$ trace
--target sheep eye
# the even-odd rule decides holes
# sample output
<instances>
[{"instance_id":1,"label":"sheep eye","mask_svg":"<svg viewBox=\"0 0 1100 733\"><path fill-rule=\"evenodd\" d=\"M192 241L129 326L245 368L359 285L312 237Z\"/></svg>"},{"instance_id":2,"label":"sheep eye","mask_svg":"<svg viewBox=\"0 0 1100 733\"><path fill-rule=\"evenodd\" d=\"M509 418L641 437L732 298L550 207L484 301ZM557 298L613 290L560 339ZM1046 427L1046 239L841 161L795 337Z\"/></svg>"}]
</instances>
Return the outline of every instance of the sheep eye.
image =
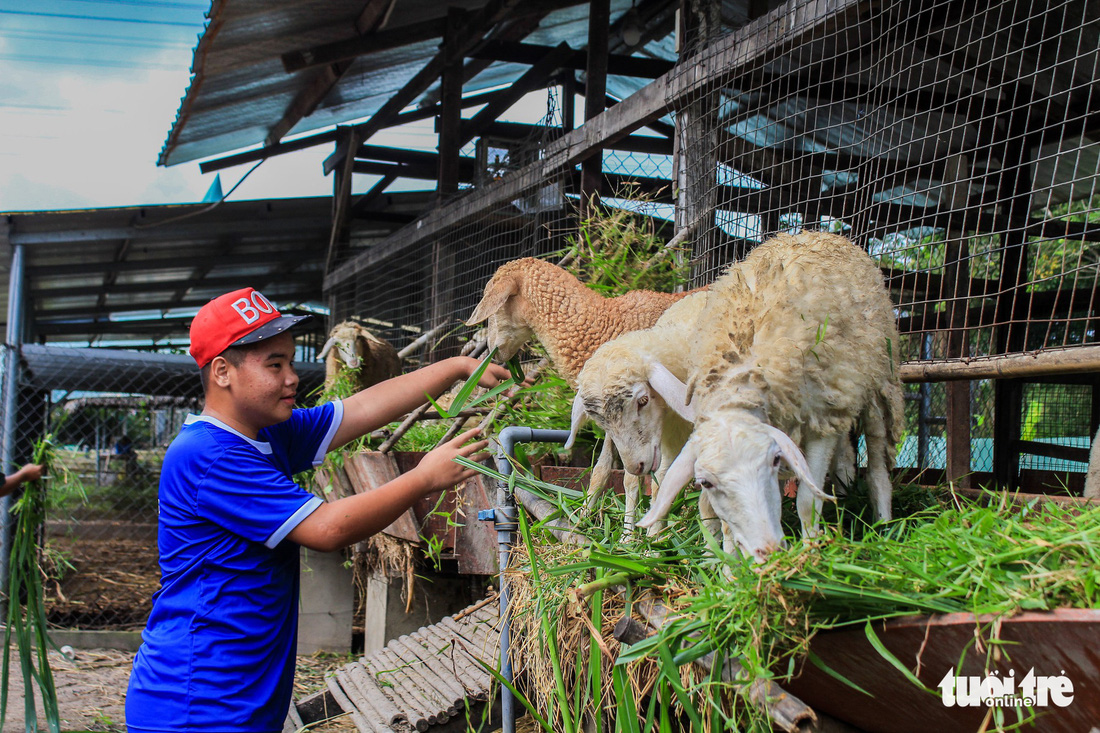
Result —
<instances>
[{"instance_id":1,"label":"sheep eye","mask_svg":"<svg viewBox=\"0 0 1100 733\"><path fill-rule=\"evenodd\" d=\"M781 455L777 453L773 459L773 467L779 467L781 459Z\"/></svg>"},{"instance_id":2,"label":"sheep eye","mask_svg":"<svg viewBox=\"0 0 1100 733\"><path fill-rule=\"evenodd\" d=\"M643 407L648 404L650 399L648 395L643 395L637 399L637 404L639 408Z\"/></svg>"},{"instance_id":3,"label":"sheep eye","mask_svg":"<svg viewBox=\"0 0 1100 733\"><path fill-rule=\"evenodd\" d=\"M714 484L708 480L704 479L698 479L697 482L700 488L710 490L714 488Z\"/></svg>"}]
</instances>

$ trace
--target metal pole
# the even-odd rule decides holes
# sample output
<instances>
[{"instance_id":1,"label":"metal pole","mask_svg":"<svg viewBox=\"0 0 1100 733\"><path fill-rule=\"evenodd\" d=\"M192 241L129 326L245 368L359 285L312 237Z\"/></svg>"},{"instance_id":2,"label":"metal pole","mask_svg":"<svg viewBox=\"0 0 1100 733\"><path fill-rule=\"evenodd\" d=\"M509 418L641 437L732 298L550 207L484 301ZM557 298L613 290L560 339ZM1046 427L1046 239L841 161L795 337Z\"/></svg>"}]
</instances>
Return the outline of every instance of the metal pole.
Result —
<instances>
[{"instance_id":1,"label":"metal pole","mask_svg":"<svg viewBox=\"0 0 1100 733\"><path fill-rule=\"evenodd\" d=\"M510 634L509 595L506 580L506 574L518 524L517 508L513 494L509 491L507 478L512 472L512 464L509 459L514 457L514 447L516 443L537 442L566 443L571 431L538 429L514 426L503 429L497 437L500 447L497 457L498 470L505 478L497 487L497 508L490 511L498 533L500 580L499 584L500 626L500 675L511 684L513 680L510 658ZM511 691L502 685L501 700L502 725L501 733L515 733L515 701Z\"/></svg>"},{"instance_id":2,"label":"metal pole","mask_svg":"<svg viewBox=\"0 0 1100 733\"><path fill-rule=\"evenodd\" d=\"M23 245L14 245L9 278L9 291L6 338L4 349L2 453L3 469L5 476L15 470L14 461L16 438L16 416L18 401L19 351L23 338L25 253ZM13 529L10 514L12 495L0 497L0 589L9 587L10 561ZM7 618L7 600L0 600L0 612L3 618Z\"/></svg>"}]
</instances>

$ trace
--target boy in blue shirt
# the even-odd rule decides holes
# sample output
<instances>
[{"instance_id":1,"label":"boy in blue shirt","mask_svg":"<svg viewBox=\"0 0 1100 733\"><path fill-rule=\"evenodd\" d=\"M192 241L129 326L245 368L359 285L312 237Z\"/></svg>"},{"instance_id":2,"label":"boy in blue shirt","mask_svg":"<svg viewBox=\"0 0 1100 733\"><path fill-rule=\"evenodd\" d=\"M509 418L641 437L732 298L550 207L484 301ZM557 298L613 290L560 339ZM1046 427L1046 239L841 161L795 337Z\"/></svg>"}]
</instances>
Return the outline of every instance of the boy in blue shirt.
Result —
<instances>
[{"instance_id":1,"label":"boy in blue shirt","mask_svg":"<svg viewBox=\"0 0 1100 733\"><path fill-rule=\"evenodd\" d=\"M126 704L127 727L131 732L204 731L279 733L290 706L295 661L300 546L326 553L356 543L383 529L420 498L463 481L474 473L452 461L459 455L479 459L485 441L462 445L478 433L470 430L427 454L417 468L372 491L327 504L295 484L290 477L322 462L325 453L390 422L474 372L479 362L466 356L447 359L374 386L344 400L304 410L294 409L298 379L293 368L294 341L288 329L310 316L283 316L259 292L248 287L219 297L200 309L191 326L191 353L200 368L206 398L202 415L191 415L166 453L160 481L158 540L162 578L132 671ZM509 375L505 368L491 364L481 379L482 386L495 386Z\"/></svg>"}]
</instances>

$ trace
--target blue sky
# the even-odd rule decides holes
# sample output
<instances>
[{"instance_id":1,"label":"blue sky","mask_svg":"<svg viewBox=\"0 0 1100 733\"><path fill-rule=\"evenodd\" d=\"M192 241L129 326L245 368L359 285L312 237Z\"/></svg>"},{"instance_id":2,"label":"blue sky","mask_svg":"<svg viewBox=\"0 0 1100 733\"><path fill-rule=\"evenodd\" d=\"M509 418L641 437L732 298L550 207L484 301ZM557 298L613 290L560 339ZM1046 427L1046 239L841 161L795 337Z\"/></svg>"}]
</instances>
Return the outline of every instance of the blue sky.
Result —
<instances>
[{"instance_id":1,"label":"blue sky","mask_svg":"<svg viewBox=\"0 0 1100 733\"><path fill-rule=\"evenodd\" d=\"M196 162L165 168L154 164L188 86L193 50L204 25L207 0L0 0L0 211L44 210L201 201L215 174L202 175ZM331 179L323 177L320 165L332 146L323 146L268 160L231 196L232 200L331 194ZM431 119L414 128L380 134L372 142L432 149L435 145ZM222 171L223 190L228 191L251 166ZM359 176L355 187L365 189L373 178Z\"/></svg>"},{"instance_id":2,"label":"blue sky","mask_svg":"<svg viewBox=\"0 0 1100 733\"><path fill-rule=\"evenodd\" d=\"M166 168L155 164L189 82L193 50L202 31L209 0L0 0L0 211L51 210L201 201L215 174L201 175L197 161ZM331 179L322 176L321 165L333 146L325 145L267 160L229 197L234 200L331 194ZM431 119L398 129L384 131L370 140L375 144L434 150L437 140ZM545 96L523 100L503 118L534 123L545 114ZM222 170L222 189L227 192L252 166ZM355 190L366 190L378 179L372 176L356 176ZM392 189L425 188L430 182L398 182Z\"/></svg>"}]
</instances>

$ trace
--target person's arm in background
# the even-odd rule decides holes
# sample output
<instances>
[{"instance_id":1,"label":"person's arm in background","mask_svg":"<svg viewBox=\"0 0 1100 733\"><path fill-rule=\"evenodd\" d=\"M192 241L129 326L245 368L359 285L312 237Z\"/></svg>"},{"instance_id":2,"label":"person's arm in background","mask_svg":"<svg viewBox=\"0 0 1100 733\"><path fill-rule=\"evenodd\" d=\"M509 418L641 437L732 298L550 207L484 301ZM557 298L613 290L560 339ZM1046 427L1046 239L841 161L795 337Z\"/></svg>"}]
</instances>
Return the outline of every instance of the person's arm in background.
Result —
<instances>
[{"instance_id":1,"label":"person's arm in background","mask_svg":"<svg viewBox=\"0 0 1100 733\"><path fill-rule=\"evenodd\" d=\"M467 379L476 371L481 362L471 357L452 357L372 386L343 400L343 420L330 446L330 450L336 449L357 438L396 420L427 401L425 395L436 398L458 381ZM508 379L510 375L506 367L490 363L479 381L481 387L491 388Z\"/></svg>"},{"instance_id":2,"label":"person's arm in background","mask_svg":"<svg viewBox=\"0 0 1100 733\"><path fill-rule=\"evenodd\" d=\"M19 486L26 481L35 481L41 479L43 472L43 467L38 464L26 464L12 474L5 476L3 487L0 491L0 497L10 494Z\"/></svg>"}]
</instances>

